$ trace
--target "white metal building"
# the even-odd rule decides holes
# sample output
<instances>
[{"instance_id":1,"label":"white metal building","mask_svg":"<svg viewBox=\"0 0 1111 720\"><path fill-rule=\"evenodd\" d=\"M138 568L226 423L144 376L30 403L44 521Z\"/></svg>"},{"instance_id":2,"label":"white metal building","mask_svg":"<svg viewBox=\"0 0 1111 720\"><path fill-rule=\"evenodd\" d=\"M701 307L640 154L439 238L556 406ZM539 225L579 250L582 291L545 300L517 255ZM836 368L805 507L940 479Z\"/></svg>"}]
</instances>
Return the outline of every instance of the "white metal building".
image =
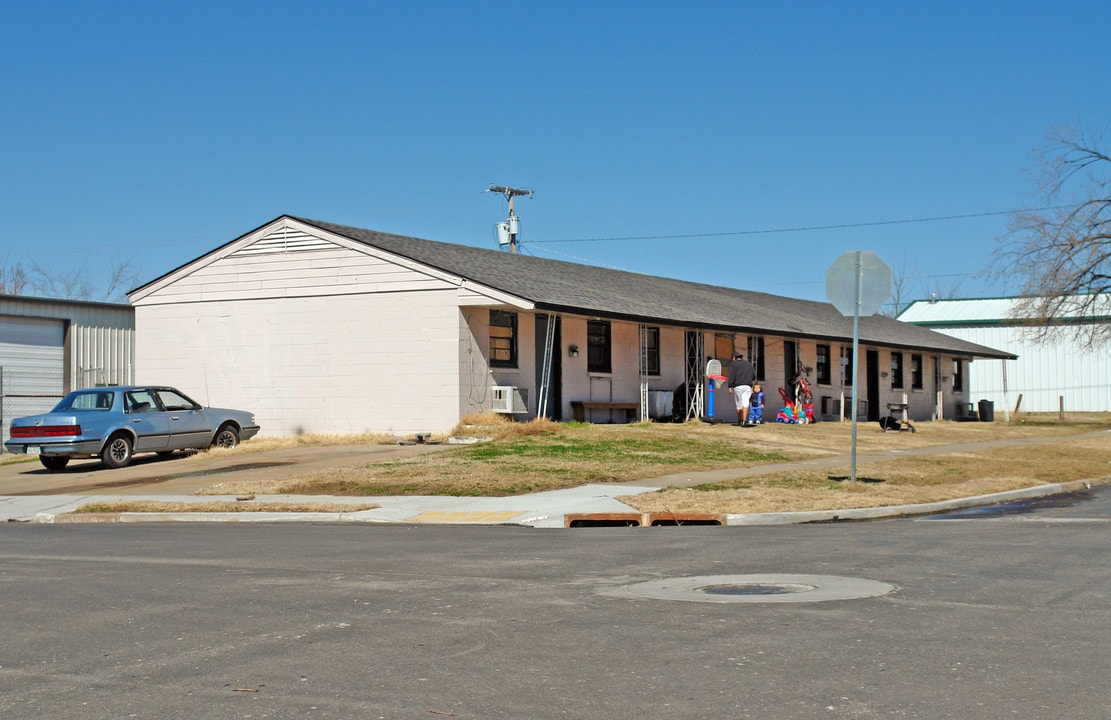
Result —
<instances>
[{"instance_id":1,"label":"white metal building","mask_svg":"<svg viewBox=\"0 0 1111 720\"><path fill-rule=\"evenodd\" d=\"M1097 347L1088 347L1065 332L1047 342L1036 341L1029 331L1031 323L1015 316L1021 298L1005 298L916 301L898 315L899 320L928 328L958 338L1016 354L1018 359L982 359L970 364L969 385L972 398L994 401L997 414L1001 408L1013 411L1021 398L1020 410L1030 412L1056 412L1063 408L1067 412L1111 412L1111 348L1106 343ZM1111 323L1110 315L1084 318L1084 322ZM1077 319L1063 319L1059 322L1066 327Z\"/></svg>"},{"instance_id":2,"label":"white metal building","mask_svg":"<svg viewBox=\"0 0 1111 720\"><path fill-rule=\"evenodd\" d=\"M128 384L134 379L134 310L130 305L51 299L22 296L0 295L0 425L6 438L10 418L47 411L62 395L73 389L101 385Z\"/></svg>"}]
</instances>

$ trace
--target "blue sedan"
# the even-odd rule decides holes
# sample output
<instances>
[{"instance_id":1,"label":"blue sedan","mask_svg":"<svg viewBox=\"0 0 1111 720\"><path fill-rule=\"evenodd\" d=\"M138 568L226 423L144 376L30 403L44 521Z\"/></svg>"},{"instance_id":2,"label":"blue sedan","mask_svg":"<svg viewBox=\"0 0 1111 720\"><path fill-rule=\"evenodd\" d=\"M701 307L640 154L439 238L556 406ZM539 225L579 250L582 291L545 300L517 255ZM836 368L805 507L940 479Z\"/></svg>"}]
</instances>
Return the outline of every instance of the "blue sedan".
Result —
<instances>
[{"instance_id":1,"label":"blue sedan","mask_svg":"<svg viewBox=\"0 0 1111 720\"><path fill-rule=\"evenodd\" d=\"M10 439L3 444L11 452L38 455L40 462L50 471L62 470L72 458L99 458L109 469L127 466L136 452L150 452L168 455L176 450L215 447L231 447L256 435L259 429L252 412L204 407L174 388L159 386L122 386L93 388L71 392L49 413L13 419L10 428Z\"/></svg>"}]
</instances>

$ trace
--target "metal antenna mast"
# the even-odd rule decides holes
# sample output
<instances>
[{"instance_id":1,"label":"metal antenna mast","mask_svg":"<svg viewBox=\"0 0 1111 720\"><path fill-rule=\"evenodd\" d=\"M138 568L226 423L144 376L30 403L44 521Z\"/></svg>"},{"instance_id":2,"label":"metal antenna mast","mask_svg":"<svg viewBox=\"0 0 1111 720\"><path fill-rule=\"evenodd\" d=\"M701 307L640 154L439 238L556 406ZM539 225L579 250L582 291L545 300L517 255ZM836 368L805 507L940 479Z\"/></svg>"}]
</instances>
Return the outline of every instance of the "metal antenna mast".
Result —
<instances>
[{"instance_id":1,"label":"metal antenna mast","mask_svg":"<svg viewBox=\"0 0 1111 720\"><path fill-rule=\"evenodd\" d=\"M519 196L527 196L531 198L534 194L532 190L523 189L504 186L496 186L491 184L485 192L496 192L504 195L508 201L509 217L505 223L499 224L499 231L503 231L505 237L511 253L517 253L517 236L519 232L519 223L514 208L514 197Z\"/></svg>"}]
</instances>

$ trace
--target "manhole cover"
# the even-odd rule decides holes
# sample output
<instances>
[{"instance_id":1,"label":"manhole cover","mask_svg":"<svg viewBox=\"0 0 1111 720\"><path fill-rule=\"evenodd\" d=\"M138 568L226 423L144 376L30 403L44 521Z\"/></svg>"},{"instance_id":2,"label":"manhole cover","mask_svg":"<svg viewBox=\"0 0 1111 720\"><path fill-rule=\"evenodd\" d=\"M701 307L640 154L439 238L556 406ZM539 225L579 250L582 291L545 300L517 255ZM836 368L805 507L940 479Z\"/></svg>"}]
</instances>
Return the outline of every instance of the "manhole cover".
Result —
<instances>
[{"instance_id":1,"label":"manhole cover","mask_svg":"<svg viewBox=\"0 0 1111 720\"><path fill-rule=\"evenodd\" d=\"M812 591L817 588L808 585L781 583L744 583L742 584L728 584L707 586L695 589L701 592L716 595L771 595Z\"/></svg>"},{"instance_id":2,"label":"manhole cover","mask_svg":"<svg viewBox=\"0 0 1111 720\"><path fill-rule=\"evenodd\" d=\"M622 588L622 593L643 598L718 603L762 603L813 602L878 597L895 591L897 587L891 584L862 578L816 575L727 575L723 576L701 576L667 579L629 585Z\"/></svg>"}]
</instances>

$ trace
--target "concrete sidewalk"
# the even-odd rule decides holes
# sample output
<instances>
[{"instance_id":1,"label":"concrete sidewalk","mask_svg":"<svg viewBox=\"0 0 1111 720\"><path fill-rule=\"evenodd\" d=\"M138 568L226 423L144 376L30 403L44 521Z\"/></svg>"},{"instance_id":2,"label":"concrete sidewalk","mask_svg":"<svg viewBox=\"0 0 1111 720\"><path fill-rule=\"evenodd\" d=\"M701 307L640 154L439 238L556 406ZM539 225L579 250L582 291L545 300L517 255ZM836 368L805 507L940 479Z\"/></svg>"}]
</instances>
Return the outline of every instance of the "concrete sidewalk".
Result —
<instances>
[{"instance_id":1,"label":"concrete sidewalk","mask_svg":"<svg viewBox=\"0 0 1111 720\"><path fill-rule=\"evenodd\" d=\"M1042 485L1013 491L925 504L837 510L708 516L646 515L615 498L658 490L659 486L595 485L512 497L397 496L369 498L276 495L256 496L250 502L379 504L376 509L345 512L204 512L199 509L206 503L237 500L234 496L137 496L76 495L0 497L0 521L41 523L104 522L343 522L496 525L516 525L540 528L564 528L570 526L681 524L771 525L886 518L928 514L1076 491L1108 483L1108 479ZM131 502L144 500L188 503L198 506L197 512L74 514L75 509L92 502L110 502L118 500Z\"/></svg>"}]
</instances>

